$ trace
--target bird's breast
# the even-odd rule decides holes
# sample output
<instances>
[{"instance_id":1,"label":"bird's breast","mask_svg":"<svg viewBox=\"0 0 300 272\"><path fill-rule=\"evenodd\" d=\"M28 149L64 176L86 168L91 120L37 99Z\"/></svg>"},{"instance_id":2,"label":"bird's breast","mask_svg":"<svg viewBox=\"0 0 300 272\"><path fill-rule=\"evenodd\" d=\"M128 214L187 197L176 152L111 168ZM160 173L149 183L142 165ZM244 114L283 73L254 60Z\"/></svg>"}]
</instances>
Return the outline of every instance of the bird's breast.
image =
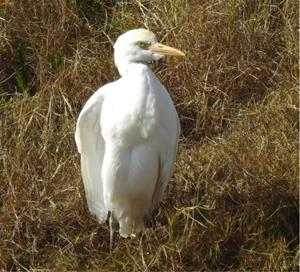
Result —
<instances>
[{"instance_id":1,"label":"bird's breast","mask_svg":"<svg viewBox=\"0 0 300 272\"><path fill-rule=\"evenodd\" d=\"M159 125L160 115L158 107L157 95L153 89L149 85L148 79L145 77L136 77L134 81L128 80L119 80L114 92L107 96L103 104L101 116L101 127L104 138L117 140L123 144L128 146L137 144L151 137Z\"/></svg>"}]
</instances>

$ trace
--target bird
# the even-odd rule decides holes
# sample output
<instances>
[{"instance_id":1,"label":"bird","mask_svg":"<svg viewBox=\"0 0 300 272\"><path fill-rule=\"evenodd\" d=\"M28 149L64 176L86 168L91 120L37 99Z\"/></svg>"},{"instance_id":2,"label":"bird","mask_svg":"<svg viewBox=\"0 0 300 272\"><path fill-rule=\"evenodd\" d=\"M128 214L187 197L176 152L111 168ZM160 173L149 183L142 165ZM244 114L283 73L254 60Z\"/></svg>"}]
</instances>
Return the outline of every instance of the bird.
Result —
<instances>
[{"instance_id":1,"label":"bird","mask_svg":"<svg viewBox=\"0 0 300 272\"><path fill-rule=\"evenodd\" d=\"M182 57L186 55L181 51L158 42L155 34L148 29L134 29L121 34L117 39L114 45L114 62L120 74L120 78L101 87L87 100L80 113L76 124L75 139L78 151L81 158L81 171L88 208L91 214L95 215L101 224L109 218L110 236L110 247L111 249L114 232L118 229L121 237L134 237L143 231L145 219L157 208L159 202L174 171L177 149L180 133L180 124L177 112L170 96L166 89L152 71L149 65L150 62L159 60L165 56L170 55Z\"/></svg>"}]
</instances>

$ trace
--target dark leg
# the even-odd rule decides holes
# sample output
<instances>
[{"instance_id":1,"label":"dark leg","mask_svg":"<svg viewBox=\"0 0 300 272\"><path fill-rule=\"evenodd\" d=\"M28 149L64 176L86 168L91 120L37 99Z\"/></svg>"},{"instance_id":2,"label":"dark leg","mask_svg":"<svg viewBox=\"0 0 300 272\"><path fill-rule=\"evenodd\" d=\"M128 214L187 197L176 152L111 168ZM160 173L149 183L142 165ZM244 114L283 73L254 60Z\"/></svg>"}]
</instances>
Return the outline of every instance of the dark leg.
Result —
<instances>
[{"instance_id":1,"label":"dark leg","mask_svg":"<svg viewBox=\"0 0 300 272\"><path fill-rule=\"evenodd\" d=\"M112 218L112 213L109 218L109 222L110 234L110 245L109 249L110 247L110 252L112 252L113 246L113 241L114 231L112 225L113 225Z\"/></svg>"},{"instance_id":2,"label":"dark leg","mask_svg":"<svg viewBox=\"0 0 300 272\"><path fill-rule=\"evenodd\" d=\"M113 248L113 243L114 233L117 229L118 227L118 223L114 218L112 212L111 212L109 217L109 221L110 235L110 252L112 252Z\"/></svg>"}]
</instances>

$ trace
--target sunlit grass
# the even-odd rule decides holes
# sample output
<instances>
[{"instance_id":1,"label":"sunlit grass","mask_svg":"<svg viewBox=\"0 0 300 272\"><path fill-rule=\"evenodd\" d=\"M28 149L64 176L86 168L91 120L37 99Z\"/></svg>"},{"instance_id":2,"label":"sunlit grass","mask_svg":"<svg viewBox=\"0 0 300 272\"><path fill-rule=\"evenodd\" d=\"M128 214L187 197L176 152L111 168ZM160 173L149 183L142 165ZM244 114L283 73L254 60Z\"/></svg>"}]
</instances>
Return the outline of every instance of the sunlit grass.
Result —
<instances>
[{"instance_id":1,"label":"sunlit grass","mask_svg":"<svg viewBox=\"0 0 300 272\"><path fill-rule=\"evenodd\" d=\"M298 1L195 1L178 0L172 1L107 1L103 0L77 1L20 1L7 0L0 4L0 267L5 271L44 269L63 271L77 270L98 271L172 271L227 270L250 271L296 270L298 263L299 194L298 117ZM185 60L169 58L153 65L155 72L168 89L175 103L181 120L182 132L176 169L152 226L136 239L124 239L117 237L114 251L109 253L109 233L107 225L100 225L87 211L80 173L79 157L74 143L74 130L76 119L85 101L100 86L119 77L114 66L112 44L118 35L130 28L147 27L158 34L159 39L186 52Z\"/></svg>"}]
</instances>

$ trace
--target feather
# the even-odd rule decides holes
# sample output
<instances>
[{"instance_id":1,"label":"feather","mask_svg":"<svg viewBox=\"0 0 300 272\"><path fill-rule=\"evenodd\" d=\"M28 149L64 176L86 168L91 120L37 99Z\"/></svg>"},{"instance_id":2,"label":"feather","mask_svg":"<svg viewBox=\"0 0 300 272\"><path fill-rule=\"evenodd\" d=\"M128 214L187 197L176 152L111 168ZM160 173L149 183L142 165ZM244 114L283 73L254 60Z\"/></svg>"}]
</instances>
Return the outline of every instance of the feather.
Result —
<instances>
[{"instance_id":1,"label":"feather","mask_svg":"<svg viewBox=\"0 0 300 272\"><path fill-rule=\"evenodd\" d=\"M100 88L88 101L81 112L77 122L75 137L78 150L81 154L81 170L84 184L85 192L89 210L91 213L96 215L100 223L106 220L108 211L104 204L103 185L101 174L101 169L103 161L105 144L101 133L99 120L101 112L102 98Z\"/></svg>"}]
</instances>

